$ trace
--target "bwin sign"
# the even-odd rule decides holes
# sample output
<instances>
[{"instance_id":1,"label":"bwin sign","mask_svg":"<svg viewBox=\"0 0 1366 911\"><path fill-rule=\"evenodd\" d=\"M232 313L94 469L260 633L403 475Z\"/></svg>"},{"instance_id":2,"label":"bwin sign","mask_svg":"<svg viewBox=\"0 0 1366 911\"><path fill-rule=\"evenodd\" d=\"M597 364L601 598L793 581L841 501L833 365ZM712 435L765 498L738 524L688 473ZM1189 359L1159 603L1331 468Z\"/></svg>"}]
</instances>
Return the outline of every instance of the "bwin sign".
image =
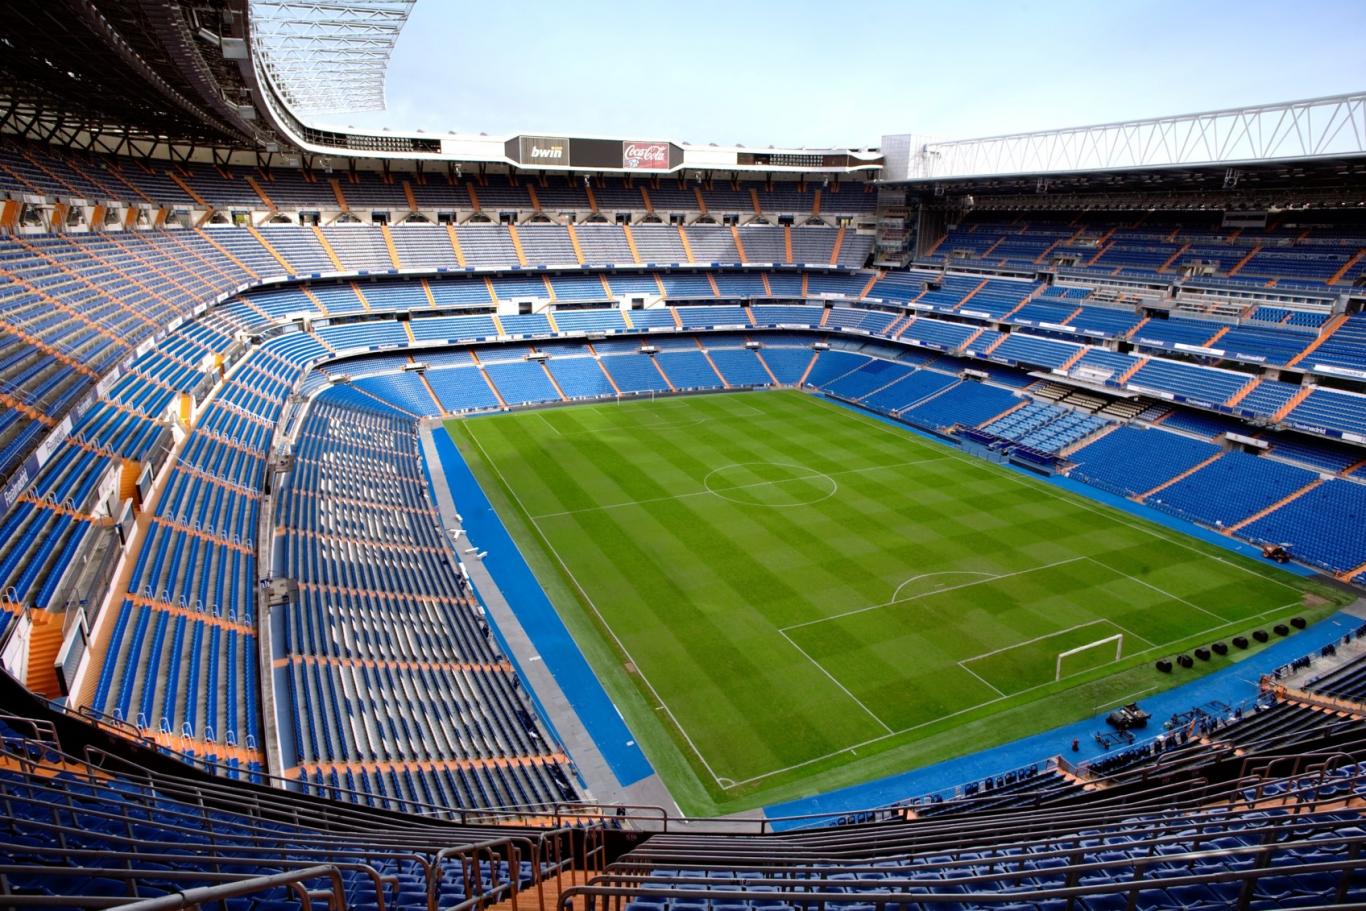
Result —
<instances>
[{"instance_id":1,"label":"bwin sign","mask_svg":"<svg viewBox=\"0 0 1366 911\"><path fill-rule=\"evenodd\" d=\"M533 137L523 136L520 140L520 163L526 165L536 164L566 166L571 165L568 139L553 137Z\"/></svg>"}]
</instances>

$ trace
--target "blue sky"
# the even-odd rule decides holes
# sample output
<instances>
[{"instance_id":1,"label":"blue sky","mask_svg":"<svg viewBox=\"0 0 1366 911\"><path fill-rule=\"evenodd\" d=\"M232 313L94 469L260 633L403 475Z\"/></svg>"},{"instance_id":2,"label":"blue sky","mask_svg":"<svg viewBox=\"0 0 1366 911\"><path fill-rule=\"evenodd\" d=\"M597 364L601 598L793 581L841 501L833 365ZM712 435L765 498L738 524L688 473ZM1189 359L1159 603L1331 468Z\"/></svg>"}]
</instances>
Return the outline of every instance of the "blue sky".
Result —
<instances>
[{"instance_id":1,"label":"blue sky","mask_svg":"<svg viewBox=\"0 0 1366 911\"><path fill-rule=\"evenodd\" d=\"M654 138L726 144L804 146L876 145L884 133L915 132L951 139L1086 124L1366 90L1366 0L1083 2L889 2L885 0L688 0L684 2L419 0L390 63L387 113L318 116L319 121L362 128Z\"/></svg>"}]
</instances>

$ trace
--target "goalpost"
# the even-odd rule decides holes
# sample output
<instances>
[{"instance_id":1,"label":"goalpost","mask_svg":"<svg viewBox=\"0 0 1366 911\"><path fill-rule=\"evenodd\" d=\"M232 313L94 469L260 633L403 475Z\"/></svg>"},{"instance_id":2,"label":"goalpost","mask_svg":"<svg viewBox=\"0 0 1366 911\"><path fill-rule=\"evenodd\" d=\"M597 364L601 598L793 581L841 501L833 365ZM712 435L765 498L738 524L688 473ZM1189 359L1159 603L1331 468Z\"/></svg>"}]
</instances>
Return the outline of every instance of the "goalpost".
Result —
<instances>
[{"instance_id":1,"label":"goalpost","mask_svg":"<svg viewBox=\"0 0 1366 911\"><path fill-rule=\"evenodd\" d=\"M1119 633L1060 652L1057 656L1055 670L1055 682L1062 679L1062 666L1065 658L1085 651L1104 646L1111 642L1115 642L1115 652L1113 661L1117 661L1122 657L1123 639L1123 633Z\"/></svg>"}]
</instances>

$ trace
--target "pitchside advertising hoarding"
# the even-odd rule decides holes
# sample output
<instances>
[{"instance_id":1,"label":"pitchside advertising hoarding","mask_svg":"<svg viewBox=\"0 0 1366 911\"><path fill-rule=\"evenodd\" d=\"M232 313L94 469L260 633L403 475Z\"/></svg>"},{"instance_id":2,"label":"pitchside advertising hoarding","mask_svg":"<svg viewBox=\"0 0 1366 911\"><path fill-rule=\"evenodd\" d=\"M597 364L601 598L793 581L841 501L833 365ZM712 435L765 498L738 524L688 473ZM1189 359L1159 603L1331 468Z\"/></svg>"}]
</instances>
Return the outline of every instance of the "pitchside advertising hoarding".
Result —
<instances>
[{"instance_id":1,"label":"pitchside advertising hoarding","mask_svg":"<svg viewBox=\"0 0 1366 911\"><path fill-rule=\"evenodd\" d=\"M520 136L506 142L505 151L510 159L525 168L566 168L641 171L667 171L682 165L682 148L664 141L583 139L543 136Z\"/></svg>"}]
</instances>

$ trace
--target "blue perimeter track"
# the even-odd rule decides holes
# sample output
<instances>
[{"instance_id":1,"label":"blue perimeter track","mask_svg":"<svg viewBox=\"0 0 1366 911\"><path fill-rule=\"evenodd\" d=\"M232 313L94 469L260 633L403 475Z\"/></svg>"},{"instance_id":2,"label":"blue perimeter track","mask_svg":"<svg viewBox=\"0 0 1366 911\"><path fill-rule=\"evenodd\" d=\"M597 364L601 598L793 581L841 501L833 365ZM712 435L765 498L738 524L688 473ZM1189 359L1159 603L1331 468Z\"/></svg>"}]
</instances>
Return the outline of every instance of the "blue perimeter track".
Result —
<instances>
[{"instance_id":1,"label":"blue perimeter track","mask_svg":"<svg viewBox=\"0 0 1366 911\"><path fill-rule=\"evenodd\" d=\"M445 478L470 540L488 553L483 561L541 657L622 787L627 787L656 773L652 767L519 550L444 426L432 430L432 436Z\"/></svg>"}]
</instances>

